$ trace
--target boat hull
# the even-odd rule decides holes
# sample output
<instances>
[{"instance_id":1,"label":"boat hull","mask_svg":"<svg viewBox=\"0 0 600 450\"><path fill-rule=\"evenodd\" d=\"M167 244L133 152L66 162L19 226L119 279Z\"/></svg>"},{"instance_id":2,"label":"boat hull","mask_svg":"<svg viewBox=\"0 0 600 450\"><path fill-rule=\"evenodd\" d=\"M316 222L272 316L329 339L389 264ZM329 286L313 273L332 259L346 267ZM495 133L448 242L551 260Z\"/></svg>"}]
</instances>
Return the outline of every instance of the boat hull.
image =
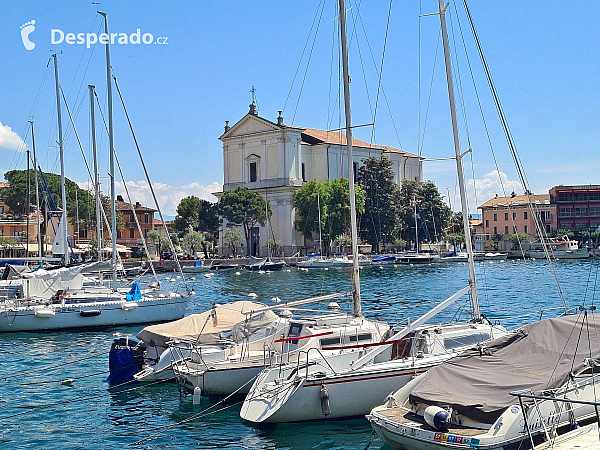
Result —
<instances>
[{"instance_id":1,"label":"boat hull","mask_svg":"<svg viewBox=\"0 0 600 450\"><path fill-rule=\"evenodd\" d=\"M555 250L550 253L551 257L558 259L586 259L590 257L589 251L585 248L579 248L581 249L569 250ZM541 259L545 258L545 253L542 251L528 251L528 257L532 258Z\"/></svg>"},{"instance_id":2,"label":"boat hull","mask_svg":"<svg viewBox=\"0 0 600 450\"><path fill-rule=\"evenodd\" d=\"M174 320L181 318L186 314L188 299L183 297L173 297L175 298L143 299L137 302L128 302L138 306L130 309L123 307L124 301L107 301L91 303L68 304L64 306L58 305L52 308L54 314L50 315L36 314L35 308L20 308L0 314L0 332L18 332L27 331L31 332L53 330L103 327L130 324L160 322ZM91 310L95 313L85 313Z\"/></svg>"},{"instance_id":3,"label":"boat hull","mask_svg":"<svg viewBox=\"0 0 600 450\"><path fill-rule=\"evenodd\" d=\"M177 380L184 385L187 391L193 392L196 387L200 388L203 396L229 395L233 393L238 394L247 394L252 386L251 382L263 369L263 365L257 365L227 369L210 369L193 375L188 373L183 377L177 375Z\"/></svg>"}]
</instances>

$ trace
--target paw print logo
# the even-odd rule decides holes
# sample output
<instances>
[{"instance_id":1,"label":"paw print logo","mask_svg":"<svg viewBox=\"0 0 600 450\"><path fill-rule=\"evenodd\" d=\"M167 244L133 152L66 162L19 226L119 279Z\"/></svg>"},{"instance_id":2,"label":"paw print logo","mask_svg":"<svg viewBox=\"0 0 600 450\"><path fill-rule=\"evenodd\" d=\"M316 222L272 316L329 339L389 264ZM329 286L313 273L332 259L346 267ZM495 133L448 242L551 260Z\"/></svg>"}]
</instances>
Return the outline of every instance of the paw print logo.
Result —
<instances>
[{"instance_id":1,"label":"paw print logo","mask_svg":"<svg viewBox=\"0 0 600 450\"><path fill-rule=\"evenodd\" d=\"M28 50L31 50L35 48L35 44L29 39L29 35L35 30L35 20L31 20L31 21L26 23L21 26L21 35L24 47Z\"/></svg>"}]
</instances>

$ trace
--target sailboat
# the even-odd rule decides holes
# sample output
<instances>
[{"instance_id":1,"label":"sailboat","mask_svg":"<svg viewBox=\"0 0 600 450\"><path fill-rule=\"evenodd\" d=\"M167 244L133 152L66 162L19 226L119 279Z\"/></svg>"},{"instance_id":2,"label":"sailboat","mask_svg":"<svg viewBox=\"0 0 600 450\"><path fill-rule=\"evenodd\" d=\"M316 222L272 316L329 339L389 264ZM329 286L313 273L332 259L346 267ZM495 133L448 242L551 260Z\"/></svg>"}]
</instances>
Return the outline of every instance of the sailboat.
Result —
<instances>
[{"instance_id":1,"label":"sailboat","mask_svg":"<svg viewBox=\"0 0 600 450\"><path fill-rule=\"evenodd\" d=\"M271 260L270 256L270 252L269 219L268 206L266 200L265 203L266 226L267 232L267 257L263 258L257 258L253 256L250 257L248 265L246 265L246 269L253 271L276 271L280 270L285 266L285 262L275 262Z\"/></svg>"},{"instance_id":2,"label":"sailboat","mask_svg":"<svg viewBox=\"0 0 600 450\"><path fill-rule=\"evenodd\" d=\"M112 87L110 57L110 45L107 41L106 48L110 155L112 226L111 234L112 242L112 284L108 285L94 281L87 283L83 273L87 265L69 267L70 260L67 230L66 193L62 131L61 100L57 53L53 54L58 123L58 138L61 168L61 186L62 208L54 253L62 255L64 268L48 271L41 269L23 276L21 281L23 296L18 299L6 299L1 305L3 313L0 318L0 332L36 331L75 328L86 328L126 324L169 321L183 317L187 308L188 299L178 292L162 292L158 286L141 289L137 281L127 288L118 288L117 283L116 264L117 260L114 159L112 116ZM93 149L95 155L95 142L93 89L90 89L91 116ZM105 30L108 34L108 20L103 12L105 22ZM100 201L95 203L100 209ZM95 179L97 184L97 165Z\"/></svg>"},{"instance_id":3,"label":"sailboat","mask_svg":"<svg viewBox=\"0 0 600 450\"><path fill-rule=\"evenodd\" d=\"M455 138L455 149L467 250L469 254L469 285L442 302L413 322L409 321L406 326L391 331L384 342L374 345L357 344L349 346L340 345L330 347L331 350L346 350L352 347L361 351L356 358L336 358L306 359L304 367L271 368L261 373L248 393L240 412L240 417L255 423L279 423L360 416L366 414L392 390L407 383L416 375L424 372L474 346L506 334L506 330L501 326L493 325L480 315L473 257L468 221L465 185L459 146ZM473 321L464 323L447 323L436 325L427 325L428 321L470 291L473 310ZM339 4L344 74L347 130L350 133L349 116L349 94L346 83L348 62L345 47L345 1L340 0ZM452 95L450 99L453 115L453 131L457 133ZM350 143L348 161L352 161ZM356 231L353 227L353 239Z\"/></svg>"},{"instance_id":4,"label":"sailboat","mask_svg":"<svg viewBox=\"0 0 600 450\"><path fill-rule=\"evenodd\" d=\"M321 211L320 198L320 194L321 193L317 192L317 209L318 213L319 233L319 252L317 255L311 256L306 260L297 262L297 267L302 268L327 268L332 267L332 260L323 256L322 235Z\"/></svg>"}]
</instances>

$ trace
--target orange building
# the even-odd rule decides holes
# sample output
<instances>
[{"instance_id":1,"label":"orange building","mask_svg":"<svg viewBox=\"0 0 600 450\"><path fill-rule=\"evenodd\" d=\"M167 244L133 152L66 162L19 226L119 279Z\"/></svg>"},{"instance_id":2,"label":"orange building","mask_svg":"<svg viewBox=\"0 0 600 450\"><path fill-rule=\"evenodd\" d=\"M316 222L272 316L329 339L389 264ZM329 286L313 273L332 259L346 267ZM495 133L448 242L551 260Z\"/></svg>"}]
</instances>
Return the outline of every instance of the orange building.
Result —
<instances>
[{"instance_id":1,"label":"orange building","mask_svg":"<svg viewBox=\"0 0 600 450\"><path fill-rule=\"evenodd\" d=\"M148 232L154 229L154 213L158 210L143 206L137 201L133 207L135 211L135 217L132 208L132 204L117 200L115 205L117 213L121 215L124 227L124 231L117 231L117 243L129 247L137 247L142 244L141 236L136 223L135 219L136 215L144 237L147 238Z\"/></svg>"}]
</instances>

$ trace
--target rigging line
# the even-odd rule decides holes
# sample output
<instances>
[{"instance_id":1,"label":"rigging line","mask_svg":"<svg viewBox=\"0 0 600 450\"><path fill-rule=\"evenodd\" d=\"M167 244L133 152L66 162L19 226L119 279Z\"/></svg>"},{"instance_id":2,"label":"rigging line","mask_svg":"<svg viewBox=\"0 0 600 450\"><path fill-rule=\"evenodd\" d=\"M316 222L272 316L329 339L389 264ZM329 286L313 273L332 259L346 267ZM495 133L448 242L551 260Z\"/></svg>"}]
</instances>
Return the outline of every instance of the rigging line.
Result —
<instances>
[{"instance_id":1,"label":"rigging line","mask_svg":"<svg viewBox=\"0 0 600 450\"><path fill-rule=\"evenodd\" d=\"M366 74L362 56L362 52L360 47L360 43L357 35L357 40L356 40L360 63L363 76L368 103L371 116L373 116L373 109L369 92ZM354 24L353 31L356 29L356 20L354 16L353 8L349 10L351 12ZM360 3L358 7L360 9ZM352 1L350 0L350 5Z\"/></svg>"},{"instance_id":2,"label":"rigging line","mask_svg":"<svg viewBox=\"0 0 600 450\"><path fill-rule=\"evenodd\" d=\"M326 130L330 130L332 128L331 125L333 118L333 111L331 111L331 97L332 89L333 71L335 52L336 47L335 42L337 25L334 21L332 29L331 55L330 72L329 78L328 101L328 109L326 119ZM331 116L331 121L329 120Z\"/></svg>"},{"instance_id":3,"label":"rigging line","mask_svg":"<svg viewBox=\"0 0 600 450\"><path fill-rule=\"evenodd\" d=\"M134 141L149 187L156 205L166 234L170 236L159 204L152 184L137 140L125 103L115 76L113 75L114 82L126 116ZM174 244L169 236L169 244L179 272L182 278L183 283L189 294L191 291L188 287L187 283L174 247Z\"/></svg>"},{"instance_id":4,"label":"rigging line","mask_svg":"<svg viewBox=\"0 0 600 450\"><path fill-rule=\"evenodd\" d=\"M547 236L540 222L540 219L537 213L537 208L532 201L529 187L529 183L524 172L521 161L503 110L486 58L468 5L466 0L462 0L469 23L488 83L508 145L516 167L518 175L525 193L536 229L541 237ZM568 306L563 291L548 250L547 239L543 239L543 246L545 255L556 285L566 313L568 313Z\"/></svg>"},{"instance_id":5,"label":"rigging line","mask_svg":"<svg viewBox=\"0 0 600 450\"><path fill-rule=\"evenodd\" d=\"M129 191L120 163L116 150L113 149L115 158L122 181L136 224L146 255L146 259L149 264L156 282L160 283L155 270L152 260L151 260L149 251L147 246L147 242L138 219L132 199L130 195ZM109 132L103 112L100 103L100 101L95 90L94 91L94 95L95 95L99 110L107 133ZM107 229L109 227L108 220L106 222Z\"/></svg>"},{"instance_id":6,"label":"rigging line","mask_svg":"<svg viewBox=\"0 0 600 450\"><path fill-rule=\"evenodd\" d=\"M325 0L320 0L318 5L305 43L302 52L290 87L284 103L283 109L283 113L285 113L286 107L294 85L297 76L307 47L318 15L319 15L319 9L321 6L321 1L323 1L323 6Z\"/></svg>"},{"instance_id":7,"label":"rigging line","mask_svg":"<svg viewBox=\"0 0 600 450\"><path fill-rule=\"evenodd\" d=\"M390 0L389 5L385 33L380 66L378 81L378 86L376 95L375 106L373 116L373 123L371 135L370 145L372 145L375 138L375 130L376 118L378 110L379 97L381 92L383 69L385 56L387 45L387 40L389 31L389 27L393 0Z\"/></svg>"},{"instance_id":8,"label":"rigging line","mask_svg":"<svg viewBox=\"0 0 600 450\"><path fill-rule=\"evenodd\" d=\"M421 65L422 61L421 54L421 46L422 48L421 39L421 21L420 19L422 15L422 0L419 0L419 8L418 27L418 77L417 81L418 89L418 103L417 107L418 117L417 143L417 149L421 148L420 140L421 138Z\"/></svg>"},{"instance_id":9,"label":"rigging line","mask_svg":"<svg viewBox=\"0 0 600 450\"><path fill-rule=\"evenodd\" d=\"M403 149L402 145L394 118L391 109L384 87L381 84L381 91L383 95L390 116L391 122L401 151ZM357 14L359 20L364 34L374 67L377 74L379 77L379 72L375 58L371 47L363 20L359 10Z\"/></svg>"},{"instance_id":10,"label":"rigging line","mask_svg":"<svg viewBox=\"0 0 600 450\"><path fill-rule=\"evenodd\" d=\"M225 402L232 397L249 384L254 382L258 375L257 374L233 392L218 402L187 418L173 424L151 428L147 431L161 430L159 432L145 437L133 443L126 445L129 446L133 446L156 437L164 432L183 424L208 415L214 414L244 402L245 400L240 401L219 409L209 412L212 409ZM129 433L127 435L131 435L134 433Z\"/></svg>"},{"instance_id":11,"label":"rigging line","mask_svg":"<svg viewBox=\"0 0 600 450\"><path fill-rule=\"evenodd\" d=\"M441 31L439 31L433 63L432 73L430 83L427 105L425 115L423 128L422 135L420 142L420 146L418 150L418 155L421 156L424 144L424 139L429 115L429 111L431 100L435 71L437 64L439 48L441 37Z\"/></svg>"},{"instance_id":12,"label":"rigging line","mask_svg":"<svg viewBox=\"0 0 600 450\"><path fill-rule=\"evenodd\" d=\"M292 126L293 126L300 101L306 79L312 56L318 33L319 28L323 13L325 4L325 1L323 1L319 18L311 47L307 61L306 67L300 88L292 119Z\"/></svg>"},{"instance_id":13,"label":"rigging line","mask_svg":"<svg viewBox=\"0 0 600 450\"><path fill-rule=\"evenodd\" d=\"M553 378L554 374L562 360L562 357L566 350L569 342L579 322L579 320L584 316L580 313L577 317L576 321L573 326L571 331L565 342L565 345L558 358L555 366L548 380L548 382L546 386L546 389L548 389L550 381ZM582 321L582 325L583 327L583 323Z\"/></svg>"},{"instance_id":14,"label":"rigging line","mask_svg":"<svg viewBox=\"0 0 600 450\"><path fill-rule=\"evenodd\" d=\"M58 86L62 95L63 100L65 104L65 108L67 112L74 130L77 141L85 164L88 173L89 181L94 179L83 148L82 144L80 139L69 107L63 90L62 86ZM109 227L107 216L102 205L100 209L106 226ZM117 252L117 257L122 264L120 255ZM112 236L109 231L109 235L112 241Z\"/></svg>"}]
</instances>

